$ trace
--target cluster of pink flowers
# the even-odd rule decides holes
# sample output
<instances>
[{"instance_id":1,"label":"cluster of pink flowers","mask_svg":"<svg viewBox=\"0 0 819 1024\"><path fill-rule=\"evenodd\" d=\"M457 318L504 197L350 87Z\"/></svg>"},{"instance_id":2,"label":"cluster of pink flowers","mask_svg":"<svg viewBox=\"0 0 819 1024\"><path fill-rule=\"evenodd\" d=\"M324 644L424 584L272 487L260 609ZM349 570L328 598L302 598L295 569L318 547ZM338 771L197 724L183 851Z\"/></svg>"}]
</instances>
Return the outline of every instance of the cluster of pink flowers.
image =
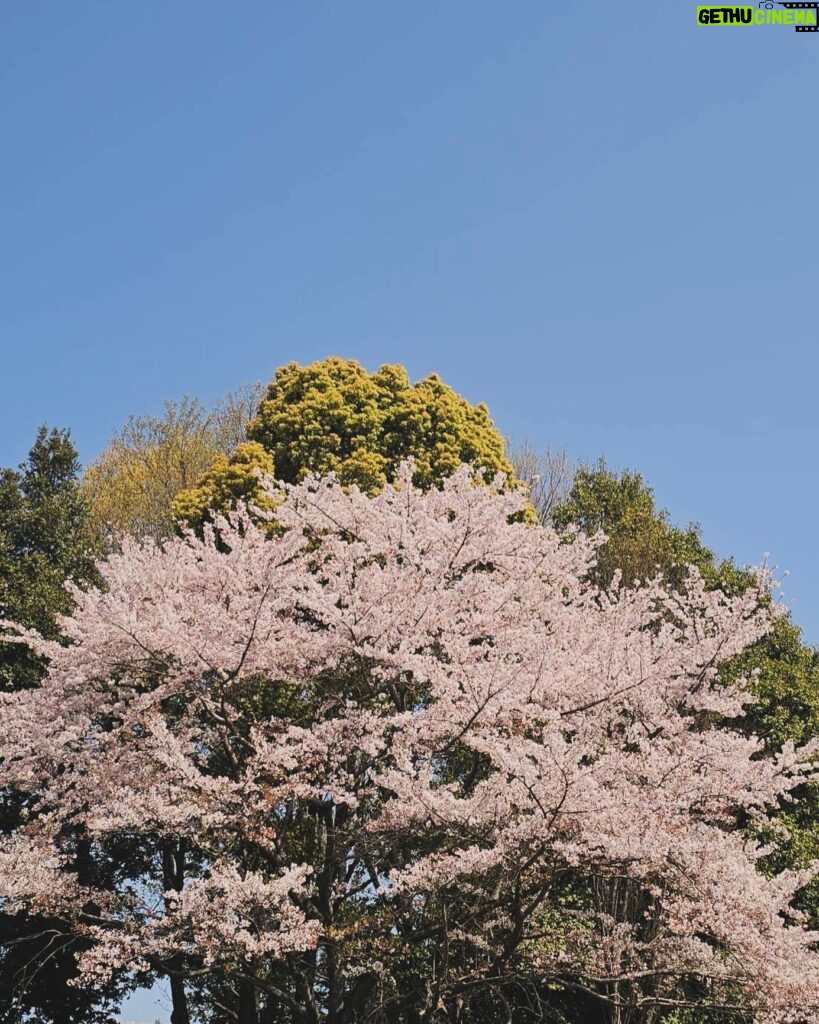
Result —
<instances>
[{"instance_id":1,"label":"cluster of pink flowers","mask_svg":"<svg viewBox=\"0 0 819 1024\"><path fill-rule=\"evenodd\" d=\"M819 954L792 901L808 874L765 877L758 864L765 851L736 825L766 815L812 772L809 748L763 757L760 742L717 726L752 700L745 687L720 680L719 666L770 629L776 610L756 592L730 599L692 574L685 594L667 593L660 582L604 594L585 582L599 539L567 537L518 521L523 498L475 483L465 467L438 490L418 491L406 466L396 485L371 498L332 479L310 479L279 494L274 537L243 513L157 547L128 541L101 566L104 589L74 592L76 611L61 623L67 645L23 637L51 660L41 688L0 697L0 781L38 797L24 828L0 847L0 901L12 907L49 905L96 941L83 966L89 975L186 957L208 968L267 976L268 964L334 944L333 969L352 980L368 969L389 974L389 957L432 937L440 998L515 971L645 1003L674 1003L686 979L708 981L716 1002L743 1002L762 1014L811 1016L819 1004ZM79 884L62 859L67 831L78 830L100 849L114 837L186 843L190 868L179 889L163 891L162 874L103 893ZM562 900L568 878L582 896Z\"/></svg>"}]
</instances>

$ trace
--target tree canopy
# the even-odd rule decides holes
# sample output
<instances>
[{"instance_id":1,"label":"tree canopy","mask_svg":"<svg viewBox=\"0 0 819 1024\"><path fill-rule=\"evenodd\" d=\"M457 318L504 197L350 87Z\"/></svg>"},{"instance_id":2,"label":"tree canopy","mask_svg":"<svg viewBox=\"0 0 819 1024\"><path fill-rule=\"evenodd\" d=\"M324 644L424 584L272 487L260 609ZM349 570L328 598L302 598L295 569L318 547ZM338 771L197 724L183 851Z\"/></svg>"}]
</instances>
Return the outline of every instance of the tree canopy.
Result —
<instances>
[{"instance_id":1,"label":"tree canopy","mask_svg":"<svg viewBox=\"0 0 819 1024\"><path fill-rule=\"evenodd\" d=\"M64 624L69 646L26 636L51 665L43 686L5 699L0 780L41 795L37 814L0 848L1 896L13 907L61 913L95 943L80 958L85 976L103 980L119 968L171 970L178 981L210 974L235 982L234 1020L352 1024L366 1020L507 1022L510 994L529 985L587 993L618 1010L640 1013L694 1003L705 986L711 1003L775 1020L813 1019L819 1009L819 953L794 904L812 872L768 875L758 868L767 850L734 828L738 815L760 822L812 772L811 749L764 753L760 742L717 726L750 698L743 681L720 678L720 666L763 636L777 618L762 580L732 596L692 575L683 594L654 583L607 592L592 582L596 542L513 521L525 497L475 485L466 469L427 492L413 486L411 466L375 497L314 477L275 495L279 529L274 537L235 514L206 529L154 546L128 541L101 566L106 588L75 593L77 608ZM123 834L181 850L174 886L163 872L104 891L60 866L66 823L81 827L95 848Z\"/></svg>"},{"instance_id":2,"label":"tree canopy","mask_svg":"<svg viewBox=\"0 0 819 1024\"><path fill-rule=\"evenodd\" d=\"M602 1006L613 1020L694 1022L721 1011L792 1023L816 1016L819 982L815 927L819 919L819 786L812 780L819 723L819 656L773 599L764 577L710 551L697 525L675 526L639 473L572 464L563 452L506 451L484 405L473 406L432 375L413 385L401 366L370 373L351 360L280 367L264 394L247 390L209 408L194 398L168 404L163 417L133 417L78 484L77 456L66 432L41 430L25 464L0 473L0 619L24 640L0 648L0 872L0 1024L102 1024L126 987L163 975L170 979L174 1024L423 1024L523 1024L532 1016L584 1022Z\"/></svg>"},{"instance_id":3,"label":"tree canopy","mask_svg":"<svg viewBox=\"0 0 819 1024\"><path fill-rule=\"evenodd\" d=\"M278 369L246 431L248 444L241 445L232 457L218 460L193 488L181 492L174 504L175 515L192 523L201 523L210 509L225 509L234 498L258 500L264 497L258 483L261 472L271 472L278 480L294 484L310 473L335 473L344 485L354 484L373 494L394 478L401 462L411 456L415 461L414 483L424 488L440 482L464 463L480 468L486 481L501 471L514 479L513 467L506 458L504 440L494 426L484 403L473 405L432 374L413 384L402 366L385 365L371 375L357 361L332 357L303 367L294 362Z\"/></svg>"},{"instance_id":4,"label":"tree canopy","mask_svg":"<svg viewBox=\"0 0 819 1024\"><path fill-rule=\"evenodd\" d=\"M752 575L742 571L730 560L718 560L712 551L703 544L700 527L696 524L679 527L672 524L666 511L656 507L653 493L640 474L627 470L615 473L601 459L596 466L581 466L576 470L568 494L552 509L552 520L557 530L572 525L591 535L601 531L608 538L600 550L594 571L596 582L607 585L618 571L626 584L653 579L659 572L676 590L684 587L689 565L695 565L709 584L731 592L746 587L752 579Z\"/></svg>"}]
</instances>

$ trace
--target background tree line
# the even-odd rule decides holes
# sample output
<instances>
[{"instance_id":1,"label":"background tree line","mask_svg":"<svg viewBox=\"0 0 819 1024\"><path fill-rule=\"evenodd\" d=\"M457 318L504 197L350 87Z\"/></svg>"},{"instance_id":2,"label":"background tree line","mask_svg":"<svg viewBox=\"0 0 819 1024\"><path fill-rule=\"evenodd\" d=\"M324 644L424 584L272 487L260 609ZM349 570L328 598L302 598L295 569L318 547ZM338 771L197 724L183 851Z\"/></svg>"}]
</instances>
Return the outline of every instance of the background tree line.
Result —
<instances>
[{"instance_id":1,"label":"background tree line","mask_svg":"<svg viewBox=\"0 0 819 1024\"><path fill-rule=\"evenodd\" d=\"M58 617L71 609L64 579L83 585L96 583L95 560L116 546L121 534L160 541L173 535L180 521L201 529L213 510L226 510L239 500L265 505L259 475L270 473L286 482L297 482L307 473L336 472L341 481L374 493L392 479L402 459L416 459L416 485L431 488L464 462L483 468L487 478L505 472L509 486L526 485L534 514L560 532L575 524L590 535L602 530L608 537L593 571L595 582L607 586L618 572L629 585L661 575L684 592L688 565L696 565L711 588L739 594L752 583L750 573L704 546L698 525L675 526L638 472L613 470L603 463L576 466L564 452L505 446L484 405L472 405L433 375L413 385L402 367L383 367L372 375L353 362L332 358L303 368L294 363L280 369L266 389L255 385L230 394L210 408L191 396L166 404L164 415L132 417L83 473L67 431L41 429L24 464L0 475L0 616L58 637ZM0 914L0 1023L19 1024L31 1019L58 1024L110 1021L124 993L151 978L124 975L98 988L73 986L76 943L57 920ZM773 631L732 662L728 674L753 676L759 702L730 726L763 737L772 749L819 735L819 654L803 641L800 631L786 615ZM772 820L769 838L776 841L765 868L772 873L805 865L819 855L819 807L814 786L808 786L793 810L785 808L777 820L789 829L783 837ZM234 979L189 980L184 988L175 985L173 1023L239 1021L246 995ZM594 1018L600 1012L582 995L546 989L538 993L503 993L504 1004L516 1022L542 1015L572 1022ZM93 878L140 877L147 852L125 841L104 860L90 858L79 834L72 845L77 862ZM0 644L0 686L5 690L36 686L45 666L23 646ZM14 792L2 793L0 829L13 832L27 813L25 802ZM180 850L164 850L169 886ZM804 909L816 918L819 893L807 891ZM578 900L606 899L606 894L580 893Z\"/></svg>"}]
</instances>

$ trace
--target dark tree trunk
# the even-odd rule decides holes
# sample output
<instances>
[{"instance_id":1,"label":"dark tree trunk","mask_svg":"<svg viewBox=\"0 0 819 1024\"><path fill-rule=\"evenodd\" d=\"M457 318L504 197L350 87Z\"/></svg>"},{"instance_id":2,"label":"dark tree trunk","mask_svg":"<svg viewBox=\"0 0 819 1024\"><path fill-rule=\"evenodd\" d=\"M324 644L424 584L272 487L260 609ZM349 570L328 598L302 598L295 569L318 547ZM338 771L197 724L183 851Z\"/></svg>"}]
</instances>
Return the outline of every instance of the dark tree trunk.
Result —
<instances>
[{"instance_id":1,"label":"dark tree trunk","mask_svg":"<svg viewBox=\"0 0 819 1024\"><path fill-rule=\"evenodd\" d=\"M169 841L162 846L162 856L163 883L166 890L181 892L184 884L185 866L185 858L184 839L177 842ZM171 1024L190 1024L190 1018L182 973L183 962L181 956L175 956L170 959L168 966L172 1005Z\"/></svg>"},{"instance_id":2,"label":"dark tree trunk","mask_svg":"<svg viewBox=\"0 0 819 1024\"><path fill-rule=\"evenodd\" d=\"M170 1018L170 1024L190 1024L186 995L183 981L179 976L170 975L170 984L172 1004L172 1010Z\"/></svg>"},{"instance_id":3,"label":"dark tree trunk","mask_svg":"<svg viewBox=\"0 0 819 1024\"><path fill-rule=\"evenodd\" d=\"M239 995L238 1024L258 1024L258 1017L256 993L256 988L253 982L244 980L239 983Z\"/></svg>"},{"instance_id":4,"label":"dark tree trunk","mask_svg":"<svg viewBox=\"0 0 819 1024\"><path fill-rule=\"evenodd\" d=\"M278 1015L277 1013L278 1007L273 997L268 995L259 1014L259 1024L278 1024Z\"/></svg>"}]
</instances>

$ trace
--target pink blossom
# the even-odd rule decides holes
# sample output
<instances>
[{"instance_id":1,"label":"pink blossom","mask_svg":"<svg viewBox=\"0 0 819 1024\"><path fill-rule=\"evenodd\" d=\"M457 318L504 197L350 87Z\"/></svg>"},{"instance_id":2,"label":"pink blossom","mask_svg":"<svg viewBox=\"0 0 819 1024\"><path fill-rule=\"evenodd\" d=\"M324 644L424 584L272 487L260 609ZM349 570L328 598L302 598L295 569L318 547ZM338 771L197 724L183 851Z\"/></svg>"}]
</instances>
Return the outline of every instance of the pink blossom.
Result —
<instances>
[{"instance_id":1,"label":"pink blossom","mask_svg":"<svg viewBox=\"0 0 819 1024\"><path fill-rule=\"evenodd\" d=\"M81 963L87 975L190 956L209 969L266 977L265 967L332 944L341 986L369 971L388 978L390 957L432 934L442 998L498 976L513 960L536 980L575 981L605 994L617 983L639 1004L672 1000L684 978L710 979L726 1002L738 1000L774 1018L819 1008L819 954L792 901L812 873L767 878L758 868L763 851L735 829L738 814L760 818L812 773L810 748L763 758L760 742L714 726L720 716L735 716L753 699L743 685L720 680L720 665L769 630L774 615L753 592L734 599L706 588L693 569L685 595L666 593L660 580L603 594L584 582L601 538L565 537L514 521L522 496L475 484L465 467L438 490L415 490L408 465L395 485L372 498L329 479L310 479L279 494L274 538L242 513L218 521L202 541L190 533L159 546L128 541L100 567L105 589L74 592L76 611L62 621L67 647L26 636L51 662L40 689L2 696L0 781L37 795L39 803L20 833L0 848L0 896L11 908L50 904L96 941ZM98 845L127 834L150 844L185 843L190 867L181 889L164 889L160 874L114 893L89 893L101 911L92 920L61 857L61 826L70 823ZM567 904L561 894L569 876L587 893L582 907ZM329 961L314 952L314 980Z\"/></svg>"}]
</instances>

